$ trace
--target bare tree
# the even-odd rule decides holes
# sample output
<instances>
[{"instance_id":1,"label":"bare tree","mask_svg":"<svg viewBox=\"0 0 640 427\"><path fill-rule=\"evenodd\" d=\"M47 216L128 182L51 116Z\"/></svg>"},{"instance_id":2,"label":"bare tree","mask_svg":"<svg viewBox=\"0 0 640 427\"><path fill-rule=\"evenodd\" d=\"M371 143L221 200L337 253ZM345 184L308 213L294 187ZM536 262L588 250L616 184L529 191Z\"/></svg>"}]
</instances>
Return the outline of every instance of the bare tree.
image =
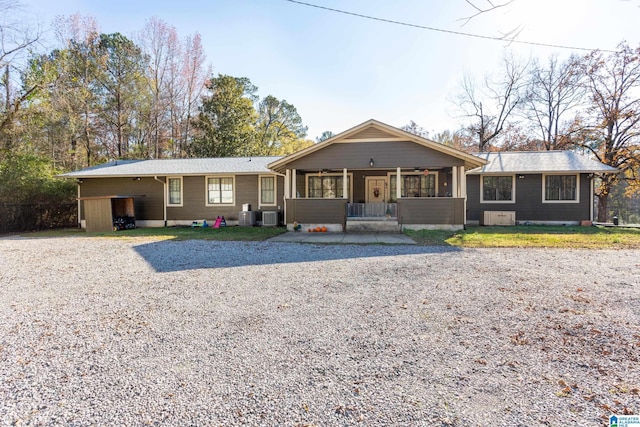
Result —
<instances>
[{"instance_id":1,"label":"bare tree","mask_svg":"<svg viewBox=\"0 0 640 427\"><path fill-rule=\"evenodd\" d=\"M604 54L596 50L585 57L581 69L585 77L585 87L588 93L590 104L587 110L588 117L581 128L584 136L581 145L592 152L597 159L603 163L619 169L622 176L631 176L640 166L640 98L638 94L640 87L640 48L632 48L622 42L617 53ZM599 186L596 192L598 199L598 221L604 222L607 218L607 201L613 185L620 179L620 175L608 174L601 177Z\"/></svg>"},{"instance_id":2,"label":"bare tree","mask_svg":"<svg viewBox=\"0 0 640 427\"><path fill-rule=\"evenodd\" d=\"M418 124L412 120L410 120L410 123L401 127L401 129L405 131L416 135L425 138L429 138L429 131L428 131Z\"/></svg>"},{"instance_id":3,"label":"bare tree","mask_svg":"<svg viewBox=\"0 0 640 427\"><path fill-rule=\"evenodd\" d=\"M525 111L527 118L536 130L545 150L565 149L571 142L570 126L579 106L584 102L585 91L581 83L584 75L580 71L578 66L579 58L572 56L562 63L555 54L550 57L546 65L542 65L538 60L533 60L528 76L527 101Z\"/></svg>"},{"instance_id":4,"label":"bare tree","mask_svg":"<svg viewBox=\"0 0 640 427\"><path fill-rule=\"evenodd\" d=\"M13 75L21 76L26 57L29 48L39 40L39 31L34 30L24 23L21 6L16 0L0 0L0 87L2 87L2 99L0 105L0 132L5 138L5 145L8 149L12 141L6 134L21 106L39 87L37 84L21 88L17 83L15 89Z\"/></svg>"},{"instance_id":5,"label":"bare tree","mask_svg":"<svg viewBox=\"0 0 640 427\"><path fill-rule=\"evenodd\" d=\"M180 100L175 106L173 115L177 121L173 129L174 139L177 140L176 149L178 157L185 156L192 138L192 130L191 123L196 114L208 81L208 77L212 72L212 67L206 64L206 58L200 34L196 33L195 35L186 37L182 56L182 66L178 68L180 73L180 84L175 85L173 89L175 93L181 95L175 100Z\"/></svg>"},{"instance_id":6,"label":"bare tree","mask_svg":"<svg viewBox=\"0 0 640 427\"><path fill-rule=\"evenodd\" d=\"M154 17L147 21L146 25L136 38L138 44L149 59L146 75L146 80L152 95L152 99L147 126L151 139L151 147L147 147L146 156L157 158L162 157L167 148L170 137L171 122L170 117L170 88L177 76L173 66L179 59L181 49L176 28Z\"/></svg>"},{"instance_id":7,"label":"bare tree","mask_svg":"<svg viewBox=\"0 0 640 427\"><path fill-rule=\"evenodd\" d=\"M506 125L512 117L515 110L525 102L525 78L526 66L517 62L512 58L505 57L503 61L504 69L501 76L495 78L485 77L482 86L477 86L471 77L465 76L462 83L462 91L457 98L456 103L470 121L466 130L473 135L477 142L478 151L483 151L496 141L497 137L502 133Z\"/></svg>"}]
</instances>

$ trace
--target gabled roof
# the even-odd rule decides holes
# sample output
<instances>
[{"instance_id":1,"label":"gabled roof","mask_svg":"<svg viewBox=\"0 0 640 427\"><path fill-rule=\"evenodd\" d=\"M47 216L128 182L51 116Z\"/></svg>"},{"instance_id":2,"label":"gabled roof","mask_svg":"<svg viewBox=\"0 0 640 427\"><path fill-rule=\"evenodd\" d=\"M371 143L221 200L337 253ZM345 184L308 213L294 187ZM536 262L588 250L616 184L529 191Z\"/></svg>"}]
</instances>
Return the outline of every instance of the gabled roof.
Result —
<instances>
[{"instance_id":1,"label":"gabled roof","mask_svg":"<svg viewBox=\"0 0 640 427\"><path fill-rule=\"evenodd\" d=\"M245 157L177 159L131 160L119 160L80 170L59 175L60 177L71 178L126 177L160 176L175 175L183 176L192 175L225 174L246 174L271 173L267 165L281 157Z\"/></svg>"},{"instance_id":2,"label":"gabled roof","mask_svg":"<svg viewBox=\"0 0 640 427\"><path fill-rule=\"evenodd\" d=\"M562 173L566 172L575 173L618 173L619 170L583 155L570 151L542 151L540 152L485 152L475 154L479 157L487 161L487 164L467 172L472 175L483 174L516 173Z\"/></svg>"},{"instance_id":3,"label":"gabled roof","mask_svg":"<svg viewBox=\"0 0 640 427\"><path fill-rule=\"evenodd\" d=\"M284 157L268 165L268 167L280 173L284 172L285 167L288 163L316 152L336 143L364 142L373 140L396 141L411 141L431 149L451 156L463 160L467 168L476 167L483 165L485 161L478 157L402 130L373 119L371 119L326 140Z\"/></svg>"}]
</instances>

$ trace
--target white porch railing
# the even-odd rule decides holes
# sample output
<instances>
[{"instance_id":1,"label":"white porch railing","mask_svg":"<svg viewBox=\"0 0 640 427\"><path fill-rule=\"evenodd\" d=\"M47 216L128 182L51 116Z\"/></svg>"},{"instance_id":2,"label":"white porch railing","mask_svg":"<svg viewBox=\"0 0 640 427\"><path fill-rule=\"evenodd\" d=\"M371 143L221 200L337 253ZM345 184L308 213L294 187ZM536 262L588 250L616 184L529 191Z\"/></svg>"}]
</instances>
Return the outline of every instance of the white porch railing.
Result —
<instances>
[{"instance_id":1,"label":"white porch railing","mask_svg":"<svg viewBox=\"0 0 640 427\"><path fill-rule=\"evenodd\" d=\"M395 218L397 215L397 203L392 203L379 202L377 203L347 203L347 217L358 218L365 218L386 217Z\"/></svg>"}]
</instances>

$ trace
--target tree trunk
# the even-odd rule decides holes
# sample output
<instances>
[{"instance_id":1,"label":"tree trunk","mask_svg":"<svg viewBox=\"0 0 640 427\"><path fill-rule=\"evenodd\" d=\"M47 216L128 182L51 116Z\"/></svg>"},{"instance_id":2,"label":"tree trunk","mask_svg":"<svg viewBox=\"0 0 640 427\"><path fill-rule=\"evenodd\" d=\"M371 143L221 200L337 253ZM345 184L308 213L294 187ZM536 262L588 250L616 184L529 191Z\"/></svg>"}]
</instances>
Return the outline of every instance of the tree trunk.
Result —
<instances>
[{"instance_id":1,"label":"tree trunk","mask_svg":"<svg viewBox=\"0 0 640 427\"><path fill-rule=\"evenodd\" d=\"M598 199L598 205L597 220L602 223L607 222L607 214L608 194L609 196L608 191L597 195Z\"/></svg>"}]
</instances>

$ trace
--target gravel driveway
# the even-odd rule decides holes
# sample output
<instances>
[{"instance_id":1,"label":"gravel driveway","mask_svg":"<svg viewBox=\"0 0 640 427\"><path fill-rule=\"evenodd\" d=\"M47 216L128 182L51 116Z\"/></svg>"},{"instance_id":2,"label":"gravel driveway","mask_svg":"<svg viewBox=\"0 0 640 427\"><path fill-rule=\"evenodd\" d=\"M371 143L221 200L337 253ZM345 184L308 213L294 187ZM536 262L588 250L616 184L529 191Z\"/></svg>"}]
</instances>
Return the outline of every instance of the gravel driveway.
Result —
<instances>
[{"instance_id":1,"label":"gravel driveway","mask_svg":"<svg viewBox=\"0 0 640 427\"><path fill-rule=\"evenodd\" d=\"M640 251L496 249L463 250L409 246L311 245L269 242L157 241L74 237L45 239L0 238L0 423L4 425L276 425L293 426L376 425L439 426L569 425L602 426L609 414L640 413Z\"/></svg>"}]
</instances>

